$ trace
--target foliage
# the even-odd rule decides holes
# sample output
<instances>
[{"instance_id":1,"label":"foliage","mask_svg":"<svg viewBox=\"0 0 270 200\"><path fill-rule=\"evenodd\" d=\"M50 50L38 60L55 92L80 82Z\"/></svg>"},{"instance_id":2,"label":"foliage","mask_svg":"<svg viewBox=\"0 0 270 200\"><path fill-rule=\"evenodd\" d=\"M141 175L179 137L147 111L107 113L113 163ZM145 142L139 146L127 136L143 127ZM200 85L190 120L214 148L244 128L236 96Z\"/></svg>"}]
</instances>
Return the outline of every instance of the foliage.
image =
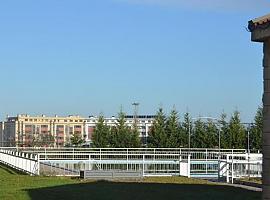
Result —
<instances>
[{"instance_id":1,"label":"foliage","mask_svg":"<svg viewBox=\"0 0 270 200\"><path fill-rule=\"evenodd\" d=\"M239 111L235 111L232 116L229 122L228 127L228 132L226 140L229 146L227 146L231 149L242 149L246 148L246 141L245 128L241 123L240 115Z\"/></svg>"},{"instance_id":2,"label":"foliage","mask_svg":"<svg viewBox=\"0 0 270 200\"><path fill-rule=\"evenodd\" d=\"M178 113L175 108L171 111L171 112L169 117L167 118L166 122L166 126L165 128L167 141L166 142L166 147L171 148L180 147L180 130L181 132L179 120Z\"/></svg>"},{"instance_id":3,"label":"foliage","mask_svg":"<svg viewBox=\"0 0 270 200\"><path fill-rule=\"evenodd\" d=\"M179 136L179 143L180 147L186 147L186 148L188 147L189 139L189 132L192 132L192 128L191 117L189 112L186 112L184 115L184 120L181 124Z\"/></svg>"},{"instance_id":4,"label":"foliage","mask_svg":"<svg viewBox=\"0 0 270 200\"><path fill-rule=\"evenodd\" d=\"M71 144L72 146L76 146L76 147L80 146L85 142L83 138L82 140L82 136L79 134L74 134L76 133L72 134L71 138L70 139Z\"/></svg>"},{"instance_id":5,"label":"foliage","mask_svg":"<svg viewBox=\"0 0 270 200\"><path fill-rule=\"evenodd\" d=\"M227 115L223 112L220 117L219 124L220 128L219 132L220 130L220 142L221 148L227 149L229 148L229 144L227 142L227 138L229 137L228 124L226 120Z\"/></svg>"},{"instance_id":6,"label":"foliage","mask_svg":"<svg viewBox=\"0 0 270 200\"><path fill-rule=\"evenodd\" d=\"M104 121L104 117L103 116L99 116L98 123L97 123L93 133L92 141L93 143L93 147L98 148L104 148L109 147L110 143L109 139L110 133L110 128L106 125Z\"/></svg>"},{"instance_id":7,"label":"foliage","mask_svg":"<svg viewBox=\"0 0 270 200\"><path fill-rule=\"evenodd\" d=\"M205 127L205 123L200 119L199 119L195 121L194 131L192 137L193 135L192 140L194 145L193 146L193 147L200 148L208 148L207 137L207 133Z\"/></svg>"},{"instance_id":8,"label":"foliage","mask_svg":"<svg viewBox=\"0 0 270 200\"><path fill-rule=\"evenodd\" d=\"M261 150L262 148L262 142L263 124L263 108L261 107L260 106L257 110L256 115L254 119L254 125L252 125L250 132L250 145L251 149Z\"/></svg>"},{"instance_id":9,"label":"foliage","mask_svg":"<svg viewBox=\"0 0 270 200\"><path fill-rule=\"evenodd\" d=\"M131 145L130 145L132 148L136 148L141 147L141 141L139 136L139 132L136 122L133 124L132 130L131 128L130 133L130 138L129 140L131 141Z\"/></svg>"},{"instance_id":10,"label":"foliage","mask_svg":"<svg viewBox=\"0 0 270 200\"><path fill-rule=\"evenodd\" d=\"M223 112L220 117L220 120L210 120L212 119L205 120L199 117L196 121L192 121L189 112L185 113L183 122L179 121L178 113L174 107L169 116L165 116L163 109L159 108L149 134L148 143L148 147L163 148L167 148L188 147L189 139L189 133L191 137L190 139L191 147L196 148L219 148L219 136L220 138L220 148L227 148L225 149L237 148L242 149L247 148L247 130L241 121L240 116L240 112L236 110L227 122L227 115ZM262 126L262 108L259 108L254 120L255 124L251 128L250 133L251 149L261 150Z\"/></svg>"},{"instance_id":11,"label":"foliage","mask_svg":"<svg viewBox=\"0 0 270 200\"><path fill-rule=\"evenodd\" d=\"M38 134L40 135L33 136L32 144L30 144L34 147L40 146L45 147L50 147L54 146L55 142L55 137L53 135L49 134Z\"/></svg>"},{"instance_id":12,"label":"foliage","mask_svg":"<svg viewBox=\"0 0 270 200\"><path fill-rule=\"evenodd\" d=\"M118 117L117 122L115 126L111 128L110 139L110 146L116 148L132 148L139 147L140 145L140 140L138 131L136 126L130 127L126 125L125 114L122 110L121 110L118 115Z\"/></svg>"},{"instance_id":13,"label":"foliage","mask_svg":"<svg viewBox=\"0 0 270 200\"><path fill-rule=\"evenodd\" d=\"M153 123L153 125L150 131L148 141L148 145L149 147L162 148L166 148L167 146L166 126L166 117L164 113L162 108L159 108L158 112L156 113L156 117Z\"/></svg>"},{"instance_id":14,"label":"foliage","mask_svg":"<svg viewBox=\"0 0 270 200\"><path fill-rule=\"evenodd\" d=\"M219 136L219 132L218 123L217 125L214 121L210 119L211 120L208 120L205 124L205 132L207 133L206 136L206 143L207 148L218 148L219 146L218 140Z\"/></svg>"}]
</instances>

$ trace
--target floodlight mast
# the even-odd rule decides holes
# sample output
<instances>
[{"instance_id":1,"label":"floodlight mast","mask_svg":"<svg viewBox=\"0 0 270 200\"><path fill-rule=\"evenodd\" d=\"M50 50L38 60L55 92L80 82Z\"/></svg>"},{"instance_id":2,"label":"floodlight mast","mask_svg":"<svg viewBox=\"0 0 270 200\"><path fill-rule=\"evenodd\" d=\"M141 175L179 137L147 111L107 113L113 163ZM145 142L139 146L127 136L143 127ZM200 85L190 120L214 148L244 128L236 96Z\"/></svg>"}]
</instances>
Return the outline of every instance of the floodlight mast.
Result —
<instances>
[{"instance_id":1,"label":"floodlight mast","mask_svg":"<svg viewBox=\"0 0 270 200\"><path fill-rule=\"evenodd\" d=\"M139 105L141 105L137 102L135 102L131 104L134 106L134 115L133 118L134 116L134 121L135 125L137 125L138 111Z\"/></svg>"}]
</instances>

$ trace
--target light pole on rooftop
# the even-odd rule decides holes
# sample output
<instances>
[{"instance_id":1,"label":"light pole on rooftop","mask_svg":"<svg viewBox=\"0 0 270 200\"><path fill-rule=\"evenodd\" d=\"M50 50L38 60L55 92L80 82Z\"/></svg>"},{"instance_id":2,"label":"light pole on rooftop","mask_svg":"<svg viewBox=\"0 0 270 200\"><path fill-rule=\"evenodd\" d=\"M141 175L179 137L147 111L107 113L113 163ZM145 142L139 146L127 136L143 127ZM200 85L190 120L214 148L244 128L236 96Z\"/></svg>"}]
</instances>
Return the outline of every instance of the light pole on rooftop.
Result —
<instances>
[{"instance_id":1,"label":"light pole on rooftop","mask_svg":"<svg viewBox=\"0 0 270 200\"><path fill-rule=\"evenodd\" d=\"M135 102L131 104L134 106L134 122L136 126L137 124L137 120L138 112L138 108L140 104L138 102Z\"/></svg>"}]
</instances>

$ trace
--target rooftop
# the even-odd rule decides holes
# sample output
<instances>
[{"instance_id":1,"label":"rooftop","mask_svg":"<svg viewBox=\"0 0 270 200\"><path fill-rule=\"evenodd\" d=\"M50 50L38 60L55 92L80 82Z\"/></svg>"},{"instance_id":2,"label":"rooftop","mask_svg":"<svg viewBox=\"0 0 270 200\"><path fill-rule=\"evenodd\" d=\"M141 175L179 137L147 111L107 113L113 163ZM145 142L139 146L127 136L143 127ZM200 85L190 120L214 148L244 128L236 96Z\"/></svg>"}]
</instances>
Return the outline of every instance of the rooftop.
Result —
<instances>
[{"instance_id":1,"label":"rooftop","mask_svg":"<svg viewBox=\"0 0 270 200\"><path fill-rule=\"evenodd\" d=\"M252 32L256 29L260 28L261 29L265 29L269 27L270 25L270 14L266 15L252 20L250 21L249 22L248 29Z\"/></svg>"}]
</instances>

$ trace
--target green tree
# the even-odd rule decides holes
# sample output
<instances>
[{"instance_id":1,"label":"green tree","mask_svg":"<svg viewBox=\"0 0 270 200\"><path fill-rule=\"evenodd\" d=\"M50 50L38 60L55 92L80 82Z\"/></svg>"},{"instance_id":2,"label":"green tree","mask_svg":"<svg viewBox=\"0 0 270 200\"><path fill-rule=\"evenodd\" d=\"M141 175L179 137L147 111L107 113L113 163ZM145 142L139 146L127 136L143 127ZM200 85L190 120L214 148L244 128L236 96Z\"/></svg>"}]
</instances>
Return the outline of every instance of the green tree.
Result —
<instances>
[{"instance_id":1,"label":"green tree","mask_svg":"<svg viewBox=\"0 0 270 200\"><path fill-rule=\"evenodd\" d=\"M70 139L71 145L76 146L77 147L82 145L85 141L83 140L81 135L79 134L72 134L71 138Z\"/></svg>"},{"instance_id":2,"label":"green tree","mask_svg":"<svg viewBox=\"0 0 270 200\"><path fill-rule=\"evenodd\" d=\"M209 119L205 124L206 134L206 144L207 148L218 148L218 144L219 132L217 125L213 120Z\"/></svg>"},{"instance_id":3,"label":"green tree","mask_svg":"<svg viewBox=\"0 0 270 200\"><path fill-rule=\"evenodd\" d=\"M180 131L179 139L180 147L188 147L189 139L189 132L192 133L192 128L191 117L189 112L186 112L184 115L184 120L181 124Z\"/></svg>"},{"instance_id":4,"label":"green tree","mask_svg":"<svg viewBox=\"0 0 270 200\"><path fill-rule=\"evenodd\" d=\"M180 125L179 120L178 113L174 107L173 109L170 114L171 115L167 118L166 125L166 147L171 148L175 148L180 147L180 139L181 141L180 134Z\"/></svg>"},{"instance_id":5,"label":"green tree","mask_svg":"<svg viewBox=\"0 0 270 200\"><path fill-rule=\"evenodd\" d=\"M33 138L31 146L36 147L50 147L54 146L55 142L55 137L50 134L37 134L33 136Z\"/></svg>"},{"instance_id":6,"label":"green tree","mask_svg":"<svg viewBox=\"0 0 270 200\"><path fill-rule=\"evenodd\" d=\"M166 143L167 140L166 135L166 117L164 113L162 108L159 108L158 112L157 113L151 129L149 134L148 141L148 145L149 147L158 148L165 148L167 144Z\"/></svg>"},{"instance_id":7,"label":"green tree","mask_svg":"<svg viewBox=\"0 0 270 200\"><path fill-rule=\"evenodd\" d=\"M111 128L110 141L112 147L119 148L126 148L139 147L140 145L140 141L139 134L137 128L133 127L126 126L125 113L121 110L118 115L118 117L117 122L115 126Z\"/></svg>"},{"instance_id":8,"label":"green tree","mask_svg":"<svg viewBox=\"0 0 270 200\"><path fill-rule=\"evenodd\" d=\"M141 140L139 136L139 131L137 126L137 122L134 122L132 129L130 131L130 142L131 140L130 148L137 148L141 147Z\"/></svg>"},{"instance_id":9,"label":"green tree","mask_svg":"<svg viewBox=\"0 0 270 200\"><path fill-rule=\"evenodd\" d=\"M250 132L250 148L256 150L262 150L262 142L263 124L263 108L261 107L260 106L257 110L254 120L255 123L252 126Z\"/></svg>"},{"instance_id":10,"label":"green tree","mask_svg":"<svg viewBox=\"0 0 270 200\"><path fill-rule=\"evenodd\" d=\"M239 111L235 111L232 116L229 122L228 126L228 130L227 141L229 145L229 148L235 149L240 148L238 149L246 148L246 140L245 131L245 127L241 124L240 113Z\"/></svg>"},{"instance_id":11,"label":"green tree","mask_svg":"<svg viewBox=\"0 0 270 200\"><path fill-rule=\"evenodd\" d=\"M92 141L93 143L93 147L98 148L104 148L109 147L110 142L109 141L110 128L105 124L105 121L103 116L101 115L99 118L93 133Z\"/></svg>"},{"instance_id":12,"label":"green tree","mask_svg":"<svg viewBox=\"0 0 270 200\"><path fill-rule=\"evenodd\" d=\"M123 148L128 147L129 128L126 125L125 115L121 110L118 115L118 117L117 121L116 126L112 128L111 137L111 146L117 148Z\"/></svg>"},{"instance_id":13,"label":"green tree","mask_svg":"<svg viewBox=\"0 0 270 200\"><path fill-rule=\"evenodd\" d=\"M228 126L228 122L226 121L227 115L223 112L220 117L219 123L220 133L220 138L221 148L227 149L230 148L230 145L228 140L227 140L230 136L229 137Z\"/></svg>"},{"instance_id":14,"label":"green tree","mask_svg":"<svg viewBox=\"0 0 270 200\"><path fill-rule=\"evenodd\" d=\"M207 137L208 137L207 135L205 123L200 119L199 119L195 121L194 125L194 129L192 137L193 145L193 147L198 148L208 148L207 143Z\"/></svg>"}]
</instances>

